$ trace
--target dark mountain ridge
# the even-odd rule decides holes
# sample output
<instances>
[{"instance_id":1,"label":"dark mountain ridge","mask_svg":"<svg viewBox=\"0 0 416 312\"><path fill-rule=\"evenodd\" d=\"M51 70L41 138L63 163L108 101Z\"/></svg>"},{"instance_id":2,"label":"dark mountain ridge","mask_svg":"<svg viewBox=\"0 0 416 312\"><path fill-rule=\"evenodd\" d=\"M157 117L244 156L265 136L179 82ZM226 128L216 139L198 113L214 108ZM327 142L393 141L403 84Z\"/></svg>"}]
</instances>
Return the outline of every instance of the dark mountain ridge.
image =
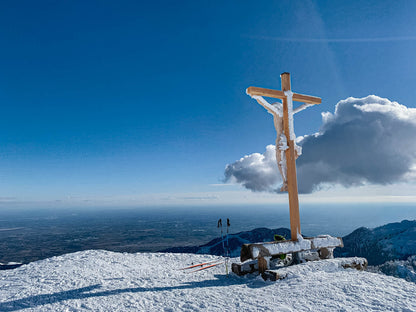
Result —
<instances>
[{"instance_id":1,"label":"dark mountain ridge","mask_svg":"<svg viewBox=\"0 0 416 312\"><path fill-rule=\"evenodd\" d=\"M240 255L241 245L249 243L260 242L273 241L275 235L280 235L288 239L290 238L290 230L285 228L272 229L264 228L257 228L250 231L244 231L233 234L228 234L228 243L229 253L231 257L237 257ZM225 249L227 249L227 235L225 234L223 238L219 237L212 240L206 244L198 246L172 247L162 250L162 252L185 253L208 254L222 256L226 254ZM224 241L224 247L222 246Z\"/></svg>"},{"instance_id":2,"label":"dark mountain ridge","mask_svg":"<svg viewBox=\"0 0 416 312\"><path fill-rule=\"evenodd\" d=\"M369 265L379 265L392 260L405 260L411 256L416 254L416 221L404 220L400 222L391 223L371 229L363 227L357 229L350 234L343 237L344 248L336 248L334 252L334 257L351 257L355 256L367 258ZM228 240L231 257L239 257L242 244L259 242L272 241L275 234L283 235L288 240L290 237L290 230L285 228L273 229L261 228L257 228L251 231L246 231L228 235ZM176 247L162 250L163 252L190 253L220 255L224 255L225 253L222 243L223 240L226 248L226 239L224 235L224 238L219 237L203 245L198 246Z\"/></svg>"},{"instance_id":3,"label":"dark mountain ridge","mask_svg":"<svg viewBox=\"0 0 416 312\"><path fill-rule=\"evenodd\" d=\"M336 248L334 254L337 257L342 257L357 256L367 258L370 265L379 265L387 261L394 260L404 260L411 256L416 254L416 220L403 220L402 222L390 223L373 229L369 229L364 227L359 228L343 238L344 244L344 248Z\"/></svg>"}]
</instances>

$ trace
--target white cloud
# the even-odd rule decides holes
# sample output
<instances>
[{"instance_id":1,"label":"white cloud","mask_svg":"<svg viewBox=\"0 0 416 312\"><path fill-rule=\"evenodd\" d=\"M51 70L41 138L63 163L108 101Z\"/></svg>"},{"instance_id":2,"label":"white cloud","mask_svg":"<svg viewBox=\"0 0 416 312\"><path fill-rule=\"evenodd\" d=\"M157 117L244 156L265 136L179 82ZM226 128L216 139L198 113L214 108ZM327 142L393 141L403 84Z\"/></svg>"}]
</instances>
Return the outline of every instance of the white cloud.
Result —
<instances>
[{"instance_id":1,"label":"white cloud","mask_svg":"<svg viewBox=\"0 0 416 312\"><path fill-rule=\"evenodd\" d=\"M341 101L337 104L334 113L326 112L322 114L323 123L319 133L298 139L303 148L303 155L297 160L299 192L304 193L309 193L328 185L341 185L345 187L365 185L369 184L386 185L406 181L415 177L416 151L416 110L374 95L363 98L355 98L351 97ZM225 181L234 181L253 191L275 191L280 181L274 154L274 146L268 145L264 154L254 153L226 166L225 175Z\"/></svg>"},{"instance_id":2,"label":"white cloud","mask_svg":"<svg viewBox=\"0 0 416 312\"><path fill-rule=\"evenodd\" d=\"M241 184L248 189L255 191L272 191L276 184L281 181L280 176L277 174L278 170L276 160L275 149L275 145L268 145L264 154L256 153L245 156L233 163L226 166L225 171L225 177L226 181L236 182Z\"/></svg>"}]
</instances>

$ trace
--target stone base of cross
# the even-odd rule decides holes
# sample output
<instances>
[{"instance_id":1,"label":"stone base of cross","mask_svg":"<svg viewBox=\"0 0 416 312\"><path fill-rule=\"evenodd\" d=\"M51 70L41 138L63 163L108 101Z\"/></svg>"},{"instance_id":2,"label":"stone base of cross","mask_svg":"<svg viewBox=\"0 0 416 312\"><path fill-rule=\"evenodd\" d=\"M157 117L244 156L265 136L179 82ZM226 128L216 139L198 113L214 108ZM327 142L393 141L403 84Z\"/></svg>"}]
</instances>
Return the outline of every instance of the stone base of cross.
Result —
<instances>
[{"instance_id":1,"label":"stone base of cross","mask_svg":"<svg viewBox=\"0 0 416 312\"><path fill-rule=\"evenodd\" d=\"M311 105L320 104L321 98L291 92L290 73L284 73L280 75L282 90L277 90L254 87L249 87L246 92L255 99L270 113L274 116L274 124L277 132L276 147L276 157L283 182L282 191L288 191L290 214L291 240L297 240L301 231L300 224L299 207L298 192L296 170L296 158L300 154L300 150L295 143L296 137L294 133L293 115ZM281 99L282 103L269 104L263 97L267 97ZM306 103L296 108L293 108L293 101L302 102Z\"/></svg>"}]
</instances>

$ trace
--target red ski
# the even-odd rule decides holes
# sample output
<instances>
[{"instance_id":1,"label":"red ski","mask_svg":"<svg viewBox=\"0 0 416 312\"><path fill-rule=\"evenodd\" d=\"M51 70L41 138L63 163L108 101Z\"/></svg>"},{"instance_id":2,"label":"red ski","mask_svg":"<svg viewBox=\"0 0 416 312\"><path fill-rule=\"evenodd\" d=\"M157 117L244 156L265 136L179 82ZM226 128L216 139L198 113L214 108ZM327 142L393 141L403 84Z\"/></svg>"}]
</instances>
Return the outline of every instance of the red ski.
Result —
<instances>
[{"instance_id":1,"label":"red ski","mask_svg":"<svg viewBox=\"0 0 416 312\"><path fill-rule=\"evenodd\" d=\"M222 262L211 264L212 265L207 265L192 271L187 272L187 273L191 273L199 271L210 268L216 266L220 265L224 263L224 261L220 261Z\"/></svg>"},{"instance_id":2,"label":"red ski","mask_svg":"<svg viewBox=\"0 0 416 312\"><path fill-rule=\"evenodd\" d=\"M208 265L219 261L223 261L221 260L213 260L215 261L211 261L197 264L193 265L183 268L179 269L181 270L185 270L197 267L202 266Z\"/></svg>"}]
</instances>

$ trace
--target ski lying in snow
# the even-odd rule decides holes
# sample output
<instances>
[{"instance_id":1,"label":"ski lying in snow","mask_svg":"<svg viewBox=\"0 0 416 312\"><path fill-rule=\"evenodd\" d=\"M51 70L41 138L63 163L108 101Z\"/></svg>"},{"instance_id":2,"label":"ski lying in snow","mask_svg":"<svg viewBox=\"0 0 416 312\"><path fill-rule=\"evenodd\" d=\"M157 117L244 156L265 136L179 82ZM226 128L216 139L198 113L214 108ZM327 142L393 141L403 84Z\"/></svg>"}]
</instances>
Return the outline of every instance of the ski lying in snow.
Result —
<instances>
[{"instance_id":1,"label":"ski lying in snow","mask_svg":"<svg viewBox=\"0 0 416 312\"><path fill-rule=\"evenodd\" d=\"M181 270L185 270L197 267L204 266L215 263L223 260L214 260L212 261L206 262L193 265L183 268L179 269Z\"/></svg>"},{"instance_id":2,"label":"ski lying in snow","mask_svg":"<svg viewBox=\"0 0 416 312\"><path fill-rule=\"evenodd\" d=\"M203 270L216 266L223 264L224 261L221 261L221 262L208 265L202 267L192 271L188 271L187 273L191 273Z\"/></svg>"}]
</instances>

